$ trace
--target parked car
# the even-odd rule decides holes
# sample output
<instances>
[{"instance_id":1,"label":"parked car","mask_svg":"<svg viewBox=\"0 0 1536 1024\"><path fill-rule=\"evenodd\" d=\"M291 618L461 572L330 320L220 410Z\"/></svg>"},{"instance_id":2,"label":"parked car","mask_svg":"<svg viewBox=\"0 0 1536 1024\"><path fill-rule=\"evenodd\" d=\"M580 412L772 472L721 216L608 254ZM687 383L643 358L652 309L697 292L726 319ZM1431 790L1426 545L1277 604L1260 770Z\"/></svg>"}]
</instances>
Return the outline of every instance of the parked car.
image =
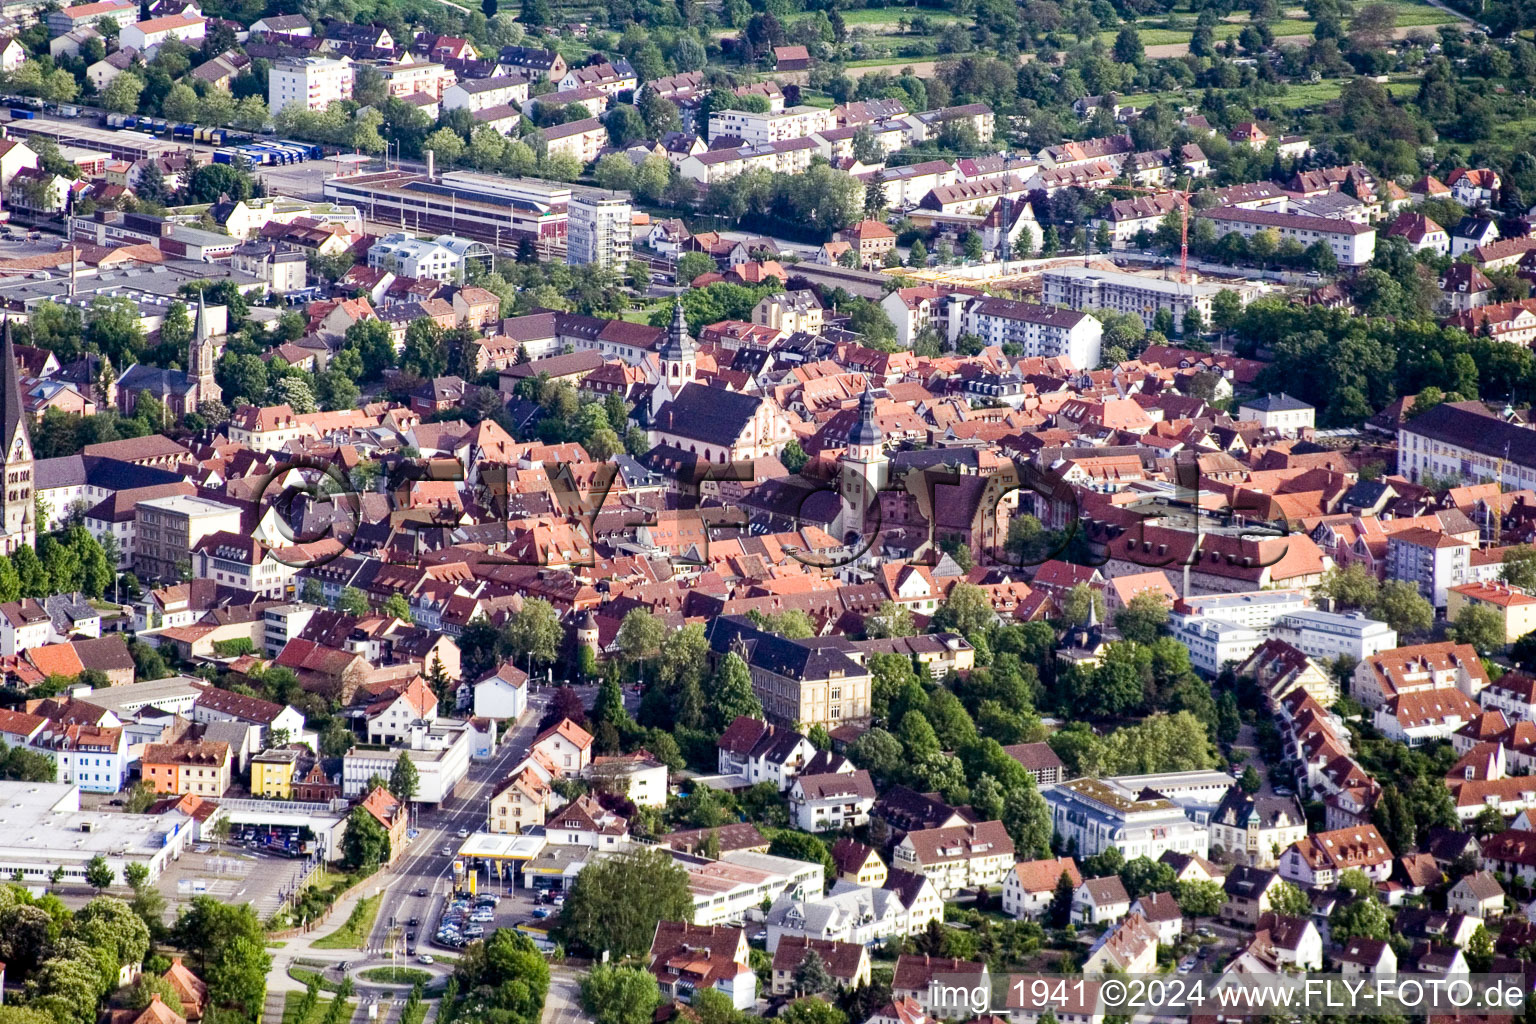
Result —
<instances>
[{"instance_id":1,"label":"parked car","mask_svg":"<svg viewBox=\"0 0 1536 1024\"><path fill-rule=\"evenodd\" d=\"M544 919L549 917L552 913L547 907L538 907L533 910L532 915L535 919Z\"/></svg>"}]
</instances>

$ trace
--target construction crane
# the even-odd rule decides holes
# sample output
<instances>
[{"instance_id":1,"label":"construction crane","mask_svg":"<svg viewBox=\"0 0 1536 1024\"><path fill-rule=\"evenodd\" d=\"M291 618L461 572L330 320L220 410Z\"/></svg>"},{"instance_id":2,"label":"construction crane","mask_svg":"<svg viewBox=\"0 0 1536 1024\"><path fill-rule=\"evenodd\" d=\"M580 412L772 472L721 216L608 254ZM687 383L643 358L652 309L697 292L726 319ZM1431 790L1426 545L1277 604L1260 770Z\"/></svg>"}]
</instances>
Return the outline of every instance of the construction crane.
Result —
<instances>
[{"instance_id":1,"label":"construction crane","mask_svg":"<svg viewBox=\"0 0 1536 1024\"><path fill-rule=\"evenodd\" d=\"M1189 283L1187 260L1188 256L1188 227L1192 193L1187 190L1111 184L1102 187L1104 191L1115 190L1137 192L1154 196L1169 195L1174 196L1182 200L1179 206L1181 217L1181 250L1179 279L1180 283Z\"/></svg>"}]
</instances>

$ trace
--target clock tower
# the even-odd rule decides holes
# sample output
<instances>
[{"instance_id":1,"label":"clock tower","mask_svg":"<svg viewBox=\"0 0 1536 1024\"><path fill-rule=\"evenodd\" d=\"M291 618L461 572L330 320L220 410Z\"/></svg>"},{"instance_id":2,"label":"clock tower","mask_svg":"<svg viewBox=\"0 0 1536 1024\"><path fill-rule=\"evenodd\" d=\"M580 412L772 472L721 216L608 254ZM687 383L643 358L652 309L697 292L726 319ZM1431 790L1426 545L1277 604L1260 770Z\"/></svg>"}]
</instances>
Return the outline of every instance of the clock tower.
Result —
<instances>
[{"instance_id":1,"label":"clock tower","mask_svg":"<svg viewBox=\"0 0 1536 1024\"><path fill-rule=\"evenodd\" d=\"M33 470L34 464L26 413L23 403L11 322L7 317L3 330L3 342L0 346L0 438L5 455L3 500L0 504L0 553L9 555L23 545L35 545L37 534L35 518Z\"/></svg>"},{"instance_id":2,"label":"clock tower","mask_svg":"<svg viewBox=\"0 0 1536 1024\"><path fill-rule=\"evenodd\" d=\"M839 490L842 506L836 525L840 541L864 533L868 516L873 508L877 524L879 495L888 481L889 462L883 451L883 434L875 420L875 402L873 393L867 384L858 404L857 420L848 436L846 451L839 461L840 473Z\"/></svg>"}]
</instances>

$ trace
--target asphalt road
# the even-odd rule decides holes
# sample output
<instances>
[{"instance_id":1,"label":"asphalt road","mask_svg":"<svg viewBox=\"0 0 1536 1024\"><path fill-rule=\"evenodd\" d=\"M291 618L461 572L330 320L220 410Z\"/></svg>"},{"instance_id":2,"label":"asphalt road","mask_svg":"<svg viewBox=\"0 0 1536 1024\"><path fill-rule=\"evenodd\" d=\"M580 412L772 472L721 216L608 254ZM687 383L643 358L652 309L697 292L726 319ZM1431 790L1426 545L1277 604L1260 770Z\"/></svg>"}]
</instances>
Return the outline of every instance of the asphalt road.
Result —
<instances>
[{"instance_id":1,"label":"asphalt road","mask_svg":"<svg viewBox=\"0 0 1536 1024\"><path fill-rule=\"evenodd\" d=\"M425 949L424 940L434 926L445 895L452 889L452 854L444 855L443 849L458 850L458 830L479 831L485 827L488 803L495 786L526 753L548 701L549 689L531 696L529 714L505 736L497 754L491 760L472 764L462 793L449 808L421 811L417 823L419 833L406 855L394 868L368 943L369 953L387 953L391 918L403 925L412 917L420 918L417 945ZM400 953L404 952L404 931L400 932ZM417 895L423 889L427 896Z\"/></svg>"}]
</instances>

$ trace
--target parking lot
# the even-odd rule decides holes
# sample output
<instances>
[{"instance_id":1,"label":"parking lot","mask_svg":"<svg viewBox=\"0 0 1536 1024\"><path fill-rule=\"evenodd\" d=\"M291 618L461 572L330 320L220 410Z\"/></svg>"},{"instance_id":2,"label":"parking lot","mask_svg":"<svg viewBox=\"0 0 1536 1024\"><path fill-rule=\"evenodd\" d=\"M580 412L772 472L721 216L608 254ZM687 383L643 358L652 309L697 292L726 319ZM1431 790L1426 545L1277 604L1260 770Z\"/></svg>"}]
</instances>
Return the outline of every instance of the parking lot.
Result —
<instances>
[{"instance_id":1,"label":"parking lot","mask_svg":"<svg viewBox=\"0 0 1536 1024\"><path fill-rule=\"evenodd\" d=\"M473 895L461 894L446 896L434 903L434 917L429 920L416 919L416 926L404 921L407 935L416 935L416 941L408 940L408 950L413 956L433 949L458 950L468 942L483 938L498 928L515 928L526 925L539 932L549 929L564 897L545 897L542 902L532 890L520 889Z\"/></svg>"}]
</instances>

